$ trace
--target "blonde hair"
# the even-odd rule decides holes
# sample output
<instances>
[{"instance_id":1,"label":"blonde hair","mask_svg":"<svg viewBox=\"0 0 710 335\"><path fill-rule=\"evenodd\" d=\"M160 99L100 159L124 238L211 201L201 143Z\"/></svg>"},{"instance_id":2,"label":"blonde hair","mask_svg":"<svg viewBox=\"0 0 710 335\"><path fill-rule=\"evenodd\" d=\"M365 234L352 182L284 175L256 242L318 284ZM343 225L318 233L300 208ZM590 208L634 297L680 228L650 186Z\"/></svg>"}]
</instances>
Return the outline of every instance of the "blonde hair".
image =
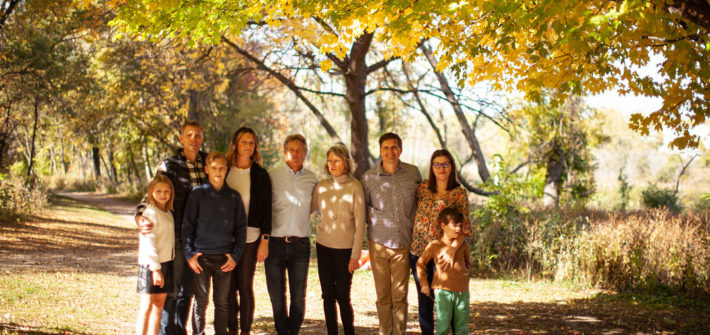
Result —
<instances>
[{"instance_id":1,"label":"blonde hair","mask_svg":"<svg viewBox=\"0 0 710 335\"><path fill-rule=\"evenodd\" d=\"M348 175L352 174L355 169L355 165L351 156L348 150L344 145L339 143L329 148L326 154L326 161L324 166L326 174L330 174L327 161L327 156L332 153L339 157L343 159L346 165L346 169L344 173Z\"/></svg>"},{"instance_id":2,"label":"blonde hair","mask_svg":"<svg viewBox=\"0 0 710 335\"><path fill-rule=\"evenodd\" d=\"M203 128L200 122L196 120L188 120L182 125L181 129L181 133L185 132L185 129L188 127L194 127L199 129L201 133L203 132Z\"/></svg>"},{"instance_id":3,"label":"blonde hair","mask_svg":"<svg viewBox=\"0 0 710 335\"><path fill-rule=\"evenodd\" d=\"M164 183L170 186L171 192L170 198L166 204L166 208L170 210L174 210L173 205L175 194L174 187L171 181L167 176L160 174L156 174L149 183L148 188L148 204L158 207L157 203L153 196L153 191L158 184Z\"/></svg>"},{"instance_id":4,"label":"blonde hair","mask_svg":"<svg viewBox=\"0 0 710 335\"><path fill-rule=\"evenodd\" d=\"M220 159L224 160L226 166L228 162L224 154L220 152L216 151L207 155L206 159L205 160L205 166L209 166L213 162L216 160Z\"/></svg>"}]
</instances>

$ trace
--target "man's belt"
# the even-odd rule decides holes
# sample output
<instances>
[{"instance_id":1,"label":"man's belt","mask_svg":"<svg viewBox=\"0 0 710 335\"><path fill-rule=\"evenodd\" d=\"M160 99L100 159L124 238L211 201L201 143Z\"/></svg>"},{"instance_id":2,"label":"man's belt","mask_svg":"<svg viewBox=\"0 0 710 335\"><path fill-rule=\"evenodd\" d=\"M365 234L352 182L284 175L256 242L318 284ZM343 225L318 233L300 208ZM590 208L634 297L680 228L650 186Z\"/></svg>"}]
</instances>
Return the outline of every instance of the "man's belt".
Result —
<instances>
[{"instance_id":1,"label":"man's belt","mask_svg":"<svg viewBox=\"0 0 710 335\"><path fill-rule=\"evenodd\" d=\"M290 243L305 239L308 239L308 237L292 236L279 237L271 236L270 238L272 239L284 241L286 243Z\"/></svg>"}]
</instances>

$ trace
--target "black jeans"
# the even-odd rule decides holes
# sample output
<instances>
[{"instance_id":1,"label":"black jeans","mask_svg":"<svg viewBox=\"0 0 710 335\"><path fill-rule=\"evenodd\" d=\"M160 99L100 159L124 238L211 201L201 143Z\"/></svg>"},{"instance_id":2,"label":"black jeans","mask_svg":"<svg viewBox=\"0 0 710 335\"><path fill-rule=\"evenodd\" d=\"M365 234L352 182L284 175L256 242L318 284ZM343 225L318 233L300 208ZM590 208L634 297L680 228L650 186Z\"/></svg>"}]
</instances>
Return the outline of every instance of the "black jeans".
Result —
<instances>
[{"instance_id":1,"label":"black jeans","mask_svg":"<svg viewBox=\"0 0 710 335\"><path fill-rule=\"evenodd\" d=\"M434 310L433 289L431 292L431 297L421 293L421 286L418 275L416 264L419 258L418 256L410 253L410 266L412 274L415 280L415 284L417 289L418 305L418 315L420 327L422 335L432 335L434 332ZM430 288L433 280L434 268L434 260L430 260L427 264L426 269L428 281L428 284Z\"/></svg>"},{"instance_id":2,"label":"black jeans","mask_svg":"<svg viewBox=\"0 0 710 335\"><path fill-rule=\"evenodd\" d=\"M223 254L217 254L213 255L203 255L198 258L199 263L203 270L199 275L193 272L195 279L195 301L192 321L193 335L204 335L206 320L205 316L208 303L209 288L211 280L214 290L213 294L214 312L214 326L216 335L223 335L227 334L227 311L228 313L227 298L231 276L231 272L223 272L220 268L227 262L227 256ZM192 271L190 268L186 271Z\"/></svg>"},{"instance_id":3,"label":"black jeans","mask_svg":"<svg viewBox=\"0 0 710 335\"><path fill-rule=\"evenodd\" d=\"M322 292L324 311L327 329L329 335L338 335L337 317L335 304L337 300L345 335L350 335L354 334L354 317L350 297L352 278L352 273L350 273L348 267L351 257L352 249L335 249L326 247L320 244L316 244L318 267L318 271Z\"/></svg>"},{"instance_id":4,"label":"black jeans","mask_svg":"<svg viewBox=\"0 0 710 335\"><path fill-rule=\"evenodd\" d=\"M256 263L256 255L260 241L258 238L256 242L247 243L241 258L237 260L237 265L235 269L232 273L228 297L228 328L235 331L240 329L242 333L249 333L252 324L255 306L254 301L253 285ZM240 292L237 297L236 291Z\"/></svg>"},{"instance_id":5,"label":"black jeans","mask_svg":"<svg viewBox=\"0 0 710 335\"><path fill-rule=\"evenodd\" d=\"M305 316L306 291L310 257L310 241L308 237L286 239L272 236L269 243L269 255L265 262L265 271L268 290L272 307L275 326L278 335L298 335ZM288 282L290 301L290 307L286 299L286 273L288 273Z\"/></svg>"}]
</instances>

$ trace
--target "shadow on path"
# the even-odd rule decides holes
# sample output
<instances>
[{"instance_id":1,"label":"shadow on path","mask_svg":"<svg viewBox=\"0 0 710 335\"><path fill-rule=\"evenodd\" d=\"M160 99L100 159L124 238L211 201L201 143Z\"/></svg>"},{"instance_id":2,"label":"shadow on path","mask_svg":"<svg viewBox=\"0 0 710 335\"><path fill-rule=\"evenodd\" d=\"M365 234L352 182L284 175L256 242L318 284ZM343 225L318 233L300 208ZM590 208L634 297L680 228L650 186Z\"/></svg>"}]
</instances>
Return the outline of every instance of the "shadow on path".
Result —
<instances>
[{"instance_id":1,"label":"shadow on path","mask_svg":"<svg viewBox=\"0 0 710 335\"><path fill-rule=\"evenodd\" d=\"M8 323L4 322L0 322L0 334L10 334L33 335L45 335L64 334L81 335L85 335L89 333L78 332L68 329L60 329L48 330L35 327L25 326L10 322Z\"/></svg>"},{"instance_id":2,"label":"shadow on path","mask_svg":"<svg viewBox=\"0 0 710 335\"><path fill-rule=\"evenodd\" d=\"M137 232L132 224L133 210L135 204L101 195L89 193L73 193L64 192L50 196L51 209L19 222L8 223L0 226L0 267L7 271L38 271L94 273L125 275L134 275L137 256ZM105 211L114 214L108 216Z\"/></svg>"}]
</instances>

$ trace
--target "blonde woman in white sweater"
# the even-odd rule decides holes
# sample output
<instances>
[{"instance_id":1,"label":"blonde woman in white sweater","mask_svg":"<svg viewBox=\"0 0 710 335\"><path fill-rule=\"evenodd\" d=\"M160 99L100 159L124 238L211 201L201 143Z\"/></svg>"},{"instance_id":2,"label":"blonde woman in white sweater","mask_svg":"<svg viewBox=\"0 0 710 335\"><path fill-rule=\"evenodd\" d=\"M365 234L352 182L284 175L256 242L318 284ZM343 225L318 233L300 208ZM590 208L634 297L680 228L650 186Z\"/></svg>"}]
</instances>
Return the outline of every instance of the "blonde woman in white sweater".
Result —
<instances>
[{"instance_id":1,"label":"blonde woman in white sweater","mask_svg":"<svg viewBox=\"0 0 710 335\"><path fill-rule=\"evenodd\" d=\"M312 211L319 211L322 216L317 228L316 246L319 278L321 286L325 317L328 334L338 334L338 329L335 302L339 306L342 324L346 335L354 334L354 319L350 296L353 270L357 269L364 238L365 220L365 205L363 189L361 183L350 175L354 170L352 159L347 149L343 145L339 144L330 148L327 152L326 172L332 177L321 181L315 187L312 198Z\"/></svg>"},{"instance_id":2,"label":"blonde woman in white sweater","mask_svg":"<svg viewBox=\"0 0 710 335\"><path fill-rule=\"evenodd\" d=\"M148 203L142 215L155 224L150 233L140 233L139 238L139 269L137 291L141 296L136 328L136 334L158 334L163 305L167 295L173 288L172 262L175 254L174 249L174 221L172 212L173 208L174 192L173 184L167 176L158 174L150 182L148 188Z\"/></svg>"}]
</instances>

